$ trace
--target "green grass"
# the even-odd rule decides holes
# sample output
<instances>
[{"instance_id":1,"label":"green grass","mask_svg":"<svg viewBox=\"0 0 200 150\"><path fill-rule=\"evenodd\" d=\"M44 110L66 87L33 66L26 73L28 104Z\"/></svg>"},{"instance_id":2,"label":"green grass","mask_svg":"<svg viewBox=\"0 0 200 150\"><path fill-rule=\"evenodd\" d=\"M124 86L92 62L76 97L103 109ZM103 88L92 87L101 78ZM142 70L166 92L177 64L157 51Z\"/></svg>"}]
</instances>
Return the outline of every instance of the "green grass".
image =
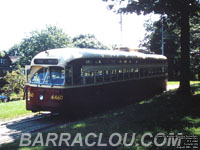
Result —
<instances>
[{"instance_id":1,"label":"green grass","mask_svg":"<svg viewBox=\"0 0 200 150\"><path fill-rule=\"evenodd\" d=\"M189 97L183 97L175 94L176 90L171 91L164 93L160 95L157 95L152 98L143 100L140 103L134 104L120 108L113 109L109 111L91 116L83 117L71 120L67 123L55 129L48 131L42 133L44 133L43 137L45 142L47 133L69 133L72 135L72 139L75 137L76 133L81 133L83 141L88 133L92 132L98 134L103 133L102 143L108 143L109 136L113 133L117 132L121 134L127 133L130 135L133 133L136 133L136 141L139 142L140 138L144 133L149 132L154 135L160 132L168 134L173 132L174 134L181 133L185 135L196 135L200 136L200 108L199 110L200 102L200 84L196 84L191 87L195 94ZM33 150L48 150L55 149L59 150L66 149L80 150L84 149L101 150L115 150L113 149L122 150L149 150L162 149L169 150L169 147L162 147L160 148L153 145L149 147L137 146L126 147L122 145L114 148L110 146L106 147L88 147L84 145L81 148L78 144L73 147L67 147L63 145L59 147L47 146L49 147L43 147L39 145L26 147L19 147L19 139L13 143L0 146L0 149L19 150L24 150L28 149ZM33 135L32 142L35 138L35 135ZM96 140L92 138L90 142L94 141ZM128 139L131 140L129 135ZM68 142L71 143L72 141Z\"/></svg>"},{"instance_id":2,"label":"green grass","mask_svg":"<svg viewBox=\"0 0 200 150\"><path fill-rule=\"evenodd\" d=\"M166 84L171 85L179 85L180 82L178 81L168 81L168 83ZM190 81L190 84L199 84L200 82L200 81Z\"/></svg>"},{"instance_id":3,"label":"green grass","mask_svg":"<svg viewBox=\"0 0 200 150\"><path fill-rule=\"evenodd\" d=\"M12 94L11 92L10 99L13 100L22 100L23 98L23 92L18 93L18 94L13 92Z\"/></svg>"},{"instance_id":4,"label":"green grass","mask_svg":"<svg viewBox=\"0 0 200 150\"><path fill-rule=\"evenodd\" d=\"M31 111L27 111L25 107L25 100L21 100L19 101L15 101L3 103L0 103L0 121L16 118L22 116L33 113Z\"/></svg>"}]
</instances>

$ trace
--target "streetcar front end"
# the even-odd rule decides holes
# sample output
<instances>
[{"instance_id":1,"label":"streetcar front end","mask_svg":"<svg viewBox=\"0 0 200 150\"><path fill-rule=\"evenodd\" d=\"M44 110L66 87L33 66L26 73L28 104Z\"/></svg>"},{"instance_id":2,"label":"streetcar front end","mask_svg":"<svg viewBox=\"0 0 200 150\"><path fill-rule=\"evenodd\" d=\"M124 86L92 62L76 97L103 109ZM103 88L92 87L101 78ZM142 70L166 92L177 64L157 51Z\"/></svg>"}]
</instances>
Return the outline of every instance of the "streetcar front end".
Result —
<instances>
[{"instance_id":1,"label":"streetcar front end","mask_svg":"<svg viewBox=\"0 0 200 150\"><path fill-rule=\"evenodd\" d=\"M34 112L41 111L47 111L56 112L62 108L64 99L64 95L65 75L65 68L57 66L33 66L26 71L26 99L26 109Z\"/></svg>"}]
</instances>

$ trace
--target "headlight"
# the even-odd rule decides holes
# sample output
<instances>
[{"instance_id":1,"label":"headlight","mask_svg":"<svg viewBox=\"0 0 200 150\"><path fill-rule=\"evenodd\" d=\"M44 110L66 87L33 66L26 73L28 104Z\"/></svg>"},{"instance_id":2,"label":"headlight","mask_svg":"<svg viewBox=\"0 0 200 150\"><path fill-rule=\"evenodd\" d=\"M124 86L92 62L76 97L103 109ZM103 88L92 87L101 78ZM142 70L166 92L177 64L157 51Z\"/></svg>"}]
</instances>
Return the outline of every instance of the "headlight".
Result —
<instances>
[{"instance_id":1,"label":"headlight","mask_svg":"<svg viewBox=\"0 0 200 150\"><path fill-rule=\"evenodd\" d=\"M44 97L43 95L40 95L39 98L41 101L45 98Z\"/></svg>"}]
</instances>

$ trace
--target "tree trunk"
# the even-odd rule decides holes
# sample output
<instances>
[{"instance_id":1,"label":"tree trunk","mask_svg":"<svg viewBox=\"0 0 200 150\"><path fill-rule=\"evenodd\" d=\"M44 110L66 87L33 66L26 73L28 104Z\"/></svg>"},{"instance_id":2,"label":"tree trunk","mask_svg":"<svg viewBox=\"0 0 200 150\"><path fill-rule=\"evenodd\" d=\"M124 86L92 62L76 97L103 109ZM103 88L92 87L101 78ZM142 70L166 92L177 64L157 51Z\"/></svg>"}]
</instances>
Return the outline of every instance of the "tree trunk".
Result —
<instances>
[{"instance_id":1,"label":"tree trunk","mask_svg":"<svg viewBox=\"0 0 200 150\"><path fill-rule=\"evenodd\" d=\"M182 10L181 15L181 57L180 80L180 85L178 90L178 94L185 95L191 95L190 84L190 45L189 47L190 39L190 34L189 15L189 9L186 5L185 9Z\"/></svg>"}]
</instances>

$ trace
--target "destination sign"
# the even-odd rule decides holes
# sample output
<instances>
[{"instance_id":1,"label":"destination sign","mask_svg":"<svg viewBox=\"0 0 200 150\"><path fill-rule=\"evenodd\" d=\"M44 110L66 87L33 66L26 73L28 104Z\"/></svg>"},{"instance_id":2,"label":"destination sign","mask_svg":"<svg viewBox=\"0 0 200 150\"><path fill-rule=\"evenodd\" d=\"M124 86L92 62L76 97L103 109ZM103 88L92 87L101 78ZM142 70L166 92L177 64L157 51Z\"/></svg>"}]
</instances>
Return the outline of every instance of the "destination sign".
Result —
<instances>
[{"instance_id":1,"label":"destination sign","mask_svg":"<svg viewBox=\"0 0 200 150\"><path fill-rule=\"evenodd\" d=\"M54 65L58 64L58 59L35 59L34 62L36 64L49 64Z\"/></svg>"}]
</instances>

